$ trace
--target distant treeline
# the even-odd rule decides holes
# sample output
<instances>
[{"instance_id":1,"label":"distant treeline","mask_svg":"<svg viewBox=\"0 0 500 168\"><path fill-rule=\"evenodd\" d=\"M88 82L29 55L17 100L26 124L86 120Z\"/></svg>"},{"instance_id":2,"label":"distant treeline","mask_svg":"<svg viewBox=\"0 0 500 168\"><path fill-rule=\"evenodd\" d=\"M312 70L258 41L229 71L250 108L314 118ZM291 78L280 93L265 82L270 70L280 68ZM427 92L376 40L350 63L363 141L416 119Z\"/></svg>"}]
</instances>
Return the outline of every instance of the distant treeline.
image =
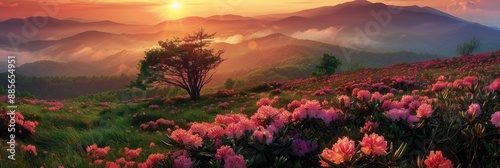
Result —
<instances>
[{"instance_id":1,"label":"distant treeline","mask_svg":"<svg viewBox=\"0 0 500 168\"><path fill-rule=\"evenodd\" d=\"M16 92L26 95L31 95L39 99L62 99L75 98L79 96L114 90L121 90L126 88L130 83L130 81L135 79L135 76L122 75L118 76L91 76L69 77L37 77L16 75ZM6 93L7 85L7 73L0 73L0 83L2 86L0 89L1 93Z\"/></svg>"}]
</instances>

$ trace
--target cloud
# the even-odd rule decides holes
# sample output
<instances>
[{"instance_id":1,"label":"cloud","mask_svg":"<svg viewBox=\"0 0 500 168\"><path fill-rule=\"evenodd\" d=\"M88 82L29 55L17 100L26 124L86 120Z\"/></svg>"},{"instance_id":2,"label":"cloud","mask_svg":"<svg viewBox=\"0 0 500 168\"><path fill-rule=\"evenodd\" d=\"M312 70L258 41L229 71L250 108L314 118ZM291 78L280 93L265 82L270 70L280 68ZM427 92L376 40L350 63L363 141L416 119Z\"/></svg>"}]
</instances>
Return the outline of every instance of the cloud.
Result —
<instances>
[{"instance_id":1,"label":"cloud","mask_svg":"<svg viewBox=\"0 0 500 168\"><path fill-rule=\"evenodd\" d=\"M322 30L314 29L309 29L305 31L299 31L292 34L291 36L298 39L302 39L318 41L331 44L335 44L337 40L335 39L338 33L342 28L338 29L334 27L330 27Z\"/></svg>"},{"instance_id":2,"label":"cloud","mask_svg":"<svg viewBox=\"0 0 500 168\"><path fill-rule=\"evenodd\" d=\"M492 10L500 10L500 3L498 3L498 0L451 0L449 5L447 7L448 10L466 10L473 9Z\"/></svg>"},{"instance_id":3,"label":"cloud","mask_svg":"<svg viewBox=\"0 0 500 168\"><path fill-rule=\"evenodd\" d=\"M245 35L240 34L236 34L231 36L223 37L216 37L214 40L214 42L222 42L232 44L236 44L244 41L263 37L271 34L274 32L271 30L263 30L265 31L260 31Z\"/></svg>"},{"instance_id":4,"label":"cloud","mask_svg":"<svg viewBox=\"0 0 500 168\"><path fill-rule=\"evenodd\" d=\"M244 39L243 35L239 34L235 34L237 35L233 35L228 37L218 37L214 39L214 42L220 42L218 43L222 42L224 43L235 44L240 43Z\"/></svg>"}]
</instances>

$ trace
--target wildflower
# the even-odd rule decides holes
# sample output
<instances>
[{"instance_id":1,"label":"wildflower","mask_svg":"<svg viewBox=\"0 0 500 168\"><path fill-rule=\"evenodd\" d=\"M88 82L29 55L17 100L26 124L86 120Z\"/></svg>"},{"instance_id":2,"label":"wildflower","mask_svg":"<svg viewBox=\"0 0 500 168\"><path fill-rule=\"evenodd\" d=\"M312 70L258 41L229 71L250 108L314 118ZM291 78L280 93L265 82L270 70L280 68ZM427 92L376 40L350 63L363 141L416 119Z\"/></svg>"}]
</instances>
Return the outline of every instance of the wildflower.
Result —
<instances>
[{"instance_id":1,"label":"wildflower","mask_svg":"<svg viewBox=\"0 0 500 168\"><path fill-rule=\"evenodd\" d=\"M476 117L478 117L482 112L480 108L479 104L475 103L473 104L471 104L468 108L467 113L468 113Z\"/></svg>"},{"instance_id":2,"label":"wildflower","mask_svg":"<svg viewBox=\"0 0 500 168\"><path fill-rule=\"evenodd\" d=\"M493 83L489 85L489 89L491 92L496 91L500 91L500 78L499 78L495 80L494 81Z\"/></svg>"},{"instance_id":3,"label":"wildflower","mask_svg":"<svg viewBox=\"0 0 500 168\"><path fill-rule=\"evenodd\" d=\"M223 160L231 156L234 156L235 154L234 150L229 146L225 145L222 146L218 149L217 150L215 157L218 160Z\"/></svg>"},{"instance_id":4,"label":"wildflower","mask_svg":"<svg viewBox=\"0 0 500 168\"><path fill-rule=\"evenodd\" d=\"M463 79L464 85L470 86L472 85L476 85L478 82L477 77L472 76L468 76Z\"/></svg>"},{"instance_id":5,"label":"wildflower","mask_svg":"<svg viewBox=\"0 0 500 168\"><path fill-rule=\"evenodd\" d=\"M130 149L129 150L126 146L124 154L128 159L134 159L138 157L142 151L142 148L138 148L134 150Z\"/></svg>"},{"instance_id":6,"label":"wildflower","mask_svg":"<svg viewBox=\"0 0 500 168\"><path fill-rule=\"evenodd\" d=\"M106 162L106 168L120 168L120 165L114 162Z\"/></svg>"},{"instance_id":7,"label":"wildflower","mask_svg":"<svg viewBox=\"0 0 500 168\"><path fill-rule=\"evenodd\" d=\"M428 118L432 116L433 110L431 105L426 104L422 104L417 110L416 112L417 114L417 118L422 118L424 117Z\"/></svg>"},{"instance_id":8,"label":"wildflower","mask_svg":"<svg viewBox=\"0 0 500 168\"><path fill-rule=\"evenodd\" d=\"M367 90L362 90L358 91L356 95L357 95L357 99L361 100L362 101L366 101L370 99L371 95L371 93Z\"/></svg>"},{"instance_id":9,"label":"wildflower","mask_svg":"<svg viewBox=\"0 0 500 168\"><path fill-rule=\"evenodd\" d=\"M182 144L186 145L190 145L196 147L201 147L203 142L201 137L196 134L194 135L190 132L187 131L183 129L178 129L174 131L173 131L171 135L171 138L176 141Z\"/></svg>"},{"instance_id":10,"label":"wildflower","mask_svg":"<svg viewBox=\"0 0 500 168\"><path fill-rule=\"evenodd\" d=\"M393 121L406 120L410 114L409 115L409 110L402 108L398 109L392 109L388 111L385 113L387 117Z\"/></svg>"},{"instance_id":11,"label":"wildflower","mask_svg":"<svg viewBox=\"0 0 500 168\"><path fill-rule=\"evenodd\" d=\"M453 166L452 162L443 156L441 151L430 151L429 157L428 155L424 161L424 164L429 168L453 168Z\"/></svg>"},{"instance_id":12,"label":"wildflower","mask_svg":"<svg viewBox=\"0 0 500 168\"><path fill-rule=\"evenodd\" d=\"M491 120L490 120L492 123L493 124L497 127L500 128L500 111L498 111L491 115Z\"/></svg>"},{"instance_id":13,"label":"wildflower","mask_svg":"<svg viewBox=\"0 0 500 168\"><path fill-rule=\"evenodd\" d=\"M351 101L349 97L345 95L340 96L338 98L339 102L343 103L343 106L346 107L350 107L351 105Z\"/></svg>"},{"instance_id":14,"label":"wildflower","mask_svg":"<svg viewBox=\"0 0 500 168\"><path fill-rule=\"evenodd\" d=\"M360 130L361 133L366 133L364 134L372 132L376 129L378 128L379 123L377 122L366 121L365 124Z\"/></svg>"},{"instance_id":15,"label":"wildflower","mask_svg":"<svg viewBox=\"0 0 500 168\"><path fill-rule=\"evenodd\" d=\"M257 130L256 129L252 135L252 137L256 138L258 141L263 142L265 136L265 143L267 144L271 144L271 143L273 139L273 135L272 133L261 126L259 126Z\"/></svg>"},{"instance_id":16,"label":"wildflower","mask_svg":"<svg viewBox=\"0 0 500 168\"><path fill-rule=\"evenodd\" d=\"M379 136L378 134L372 133L371 135L365 134L364 137L360 143L361 147L361 151L366 154L369 155L375 154L379 156L388 154L387 153L386 151L387 147L387 141L385 141L383 136Z\"/></svg>"},{"instance_id":17,"label":"wildflower","mask_svg":"<svg viewBox=\"0 0 500 168\"><path fill-rule=\"evenodd\" d=\"M174 168L191 168L193 166L193 162L190 157L185 155L182 155L178 157L174 160Z\"/></svg>"},{"instance_id":18,"label":"wildflower","mask_svg":"<svg viewBox=\"0 0 500 168\"><path fill-rule=\"evenodd\" d=\"M225 159L224 160L224 168L245 168L246 166L246 162L243 156L241 155L234 155L229 157Z\"/></svg>"},{"instance_id":19,"label":"wildflower","mask_svg":"<svg viewBox=\"0 0 500 168\"><path fill-rule=\"evenodd\" d=\"M333 162L338 165L350 159L355 153L355 146L354 141L350 140L346 137L342 137L344 138L339 138L339 140L333 145L331 150L329 149L324 149L321 155L324 158L328 160ZM327 162L321 161L321 166L328 166Z\"/></svg>"},{"instance_id":20,"label":"wildflower","mask_svg":"<svg viewBox=\"0 0 500 168\"><path fill-rule=\"evenodd\" d=\"M26 145L28 146L23 145L21 146L23 151L27 153L31 154L35 156L37 156L37 154L36 147L33 145Z\"/></svg>"}]
</instances>

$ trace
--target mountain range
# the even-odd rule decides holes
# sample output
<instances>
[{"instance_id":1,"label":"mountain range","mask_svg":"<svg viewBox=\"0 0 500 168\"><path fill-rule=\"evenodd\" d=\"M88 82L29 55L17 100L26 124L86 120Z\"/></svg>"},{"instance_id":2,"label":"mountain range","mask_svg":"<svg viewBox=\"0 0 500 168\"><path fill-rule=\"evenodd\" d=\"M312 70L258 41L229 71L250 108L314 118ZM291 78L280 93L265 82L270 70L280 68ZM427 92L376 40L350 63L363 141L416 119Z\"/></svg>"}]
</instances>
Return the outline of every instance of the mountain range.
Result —
<instances>
[{"instance_id":1,"label":"mountain range","mask_svg":"<svg viewBox=\"0 0 500 168\"><path fill-rule=\"evenodd\" d=\"M475 37L481 40L482 44L481 52L495 51L500 49L500 30L480 24L467 21L429 7L409 6L394 6L360 0L332 6L327 6L288 13L274 14L249 17L234 15L219 15L207 17L190 17L174 20L169 20L153 25L138 25L124 24L111 21L86 21L72 18L63 20L45 17L33 17L22 19L15 18L0 22L0 55L18 55L20 66L18 70L21 74L40 76L108 75L123 74L133 74L137 72L136 65L144 56L144 51L157 45L157 41L184 35L202 28L209 32L217 32L215 42L212 47L225 50L223 57L227 59L217 70L218 79L240 76L268 68L284 66L294 66L313 67L325 52L333 54L348 66L357 64L369 67L374 67L406 62L411 62L450 57L456 55L455 48L457 44L462 43ZM37 31L26 37L26 31L30 27ZM12 40L20 40L19 44L14 47Z\"/></svg>"}]
</instances>

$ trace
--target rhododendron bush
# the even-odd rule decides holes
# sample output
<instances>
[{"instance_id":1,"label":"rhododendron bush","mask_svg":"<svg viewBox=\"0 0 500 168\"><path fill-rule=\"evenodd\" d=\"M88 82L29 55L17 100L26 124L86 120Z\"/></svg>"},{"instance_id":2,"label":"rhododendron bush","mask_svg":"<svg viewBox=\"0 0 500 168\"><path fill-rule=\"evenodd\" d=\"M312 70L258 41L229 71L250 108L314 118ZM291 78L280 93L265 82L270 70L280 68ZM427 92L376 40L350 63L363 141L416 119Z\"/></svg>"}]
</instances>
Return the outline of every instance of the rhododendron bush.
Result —
<instances>
[{"instance_id":1,"label":"rhododendron bush","mask_svg":"<svg viewBox=\"0 0 500 168\"><path fill-rule=\"evenodd\" d=\"M241 167L246 166L255 167L259 166L288 167L299 165L306 167L371 166L453 167L458 165L467 166L494 166L499 164L500 140L500 90L495 90L498 79L489 84L480 85L480 80L473 76L469 76L462 79L458 79L454 82L449 82L442 77L434 81L438 83L448 83L436 90L436 84L420 87L418 91L405 89L400 92L391 92L391 90L367 90L355 88L350 92L340 92L323 101L303 99L290 101L286 107L276 107L275 104L280 101L279 96L272 99L264 98L256 102L257 110L253 115L234 114L218 115L212 123L191 123L187 129L178 128L170 134L164 143L185 152L181 157L172 157L172 163L182 162L182 165L206 167ZM403 79L395 79L389 83L396 83L404 81Z\"/></svg>"}]
</instances>

